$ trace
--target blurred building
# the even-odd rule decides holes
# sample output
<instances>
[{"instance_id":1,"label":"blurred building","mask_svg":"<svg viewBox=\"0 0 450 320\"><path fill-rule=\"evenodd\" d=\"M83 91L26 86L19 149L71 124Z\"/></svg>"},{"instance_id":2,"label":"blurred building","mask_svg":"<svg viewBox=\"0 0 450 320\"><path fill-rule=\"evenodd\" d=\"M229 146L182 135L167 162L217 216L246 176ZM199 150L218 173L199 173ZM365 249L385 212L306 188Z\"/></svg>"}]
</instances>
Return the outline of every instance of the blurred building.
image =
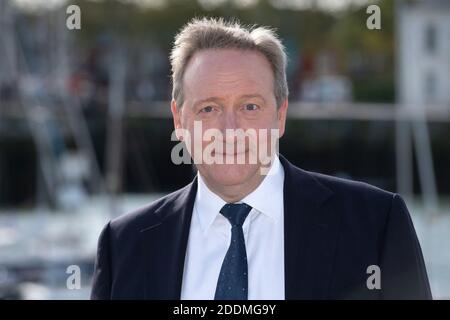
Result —
<instances>
[{"instance_id":1,"label":"blurred building","mask_svg":"<svg viewBox=\"0 0 450 320\"><path fill-rule=\"evenodd\" d=\"M351 79L347 76L340 73L337 67L337 61L338 57L332 52L328 52L324 51L314 56L306 56L303 62L302 69L303 75L300 84L299 99L304 102L333 103L351 102L353 98L353 89Z\"/></svg>"},{"instance_id":2,"label":"blurred building","mask_svg":"<svg viewBox=\"0 0 450 320\"><path fill-rule=\"evenodd\" d=\"M428 0L426 1L417 1L401 2L398 8L398 42L398 94L399 102L413 108L444 108L450 111L450 0Z\"/></svg>"}]
</instances>

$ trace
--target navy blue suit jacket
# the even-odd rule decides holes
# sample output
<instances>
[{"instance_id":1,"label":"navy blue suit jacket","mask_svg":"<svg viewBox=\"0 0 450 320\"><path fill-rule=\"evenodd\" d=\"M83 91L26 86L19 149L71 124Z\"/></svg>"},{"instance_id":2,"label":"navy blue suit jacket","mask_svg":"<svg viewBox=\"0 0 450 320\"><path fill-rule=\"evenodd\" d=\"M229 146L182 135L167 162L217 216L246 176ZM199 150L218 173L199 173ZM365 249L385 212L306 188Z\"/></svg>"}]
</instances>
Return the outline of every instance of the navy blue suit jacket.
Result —
<instances>
[{"instance_id":1,"label":"navy blue suit jacket","mask_svg":"<svg viewBox=\"0 0 450 320\"><path fill-rule=\"evenodd\" d=\"M280 155L280 160L285 171L284 194L285 299L431 299L431 293L421 249L406 205L399 195L387 192L364 183L346 180L298 169ZM195 179L190 184L134 212L121 216L107 224L100 235L91 295L91 299L179 299L182 281L185 256L197 184ZM379 266L381 273L381 288L369 290L367 286L367 268L371 265Z\"/></svg>"}]
</instances>

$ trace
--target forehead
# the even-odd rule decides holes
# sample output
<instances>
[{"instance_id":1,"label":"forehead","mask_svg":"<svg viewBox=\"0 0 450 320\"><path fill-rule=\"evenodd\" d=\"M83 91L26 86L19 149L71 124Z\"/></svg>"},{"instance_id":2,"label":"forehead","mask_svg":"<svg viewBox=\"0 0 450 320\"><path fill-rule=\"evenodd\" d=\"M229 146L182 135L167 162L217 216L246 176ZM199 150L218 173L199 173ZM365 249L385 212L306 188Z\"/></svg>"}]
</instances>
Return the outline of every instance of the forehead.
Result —
<instances>
[{"instance_id":1,"label":"forehead","mask_svg":"<svg viewBox=\"0 0 450 320\"><path fill-rule=\"evenodd\" d=\"M232 49L210 49L197 52L191 59L185 71L183 84L187 99L189 94L193 94L198 98L208 95L213 95L217 96L249 93L249 91L267 94L273 94L273 72L269 62L264 55L256 51Z\"/></svg>"}]
</instances>

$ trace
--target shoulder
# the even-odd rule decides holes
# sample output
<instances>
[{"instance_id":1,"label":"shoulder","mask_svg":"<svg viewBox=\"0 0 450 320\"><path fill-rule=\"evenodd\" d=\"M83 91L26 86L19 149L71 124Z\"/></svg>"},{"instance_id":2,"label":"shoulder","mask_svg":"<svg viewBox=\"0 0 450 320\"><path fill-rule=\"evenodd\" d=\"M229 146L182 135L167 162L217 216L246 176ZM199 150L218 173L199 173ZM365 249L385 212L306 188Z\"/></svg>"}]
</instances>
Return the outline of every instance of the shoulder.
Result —
<instances>
[{"instance_id":1,"label":"shoulder","mask_svg":"<svg viewBox=\"0 0 450 320\"><path fill-rule=\"evenodd\" d=\"M335 198L341 200L352 200L352 202L382 202L391 201L395 194L364 182L342 178L306 170L298 167L289 162L286 158L280 156L285 172L289 178L290 183L289 183L292 188L303 188L303 191L311 195L320 195L325 193L331 195ZM315 193L311 192L311 188Z\"/></svg>"},{"instance_id":2,"label":"shoulder","mask_svg":"<svg viewBox=\"0 0 450 320\"><path fill-rule=\"evenodd\" d=\"M355 200L380 201L391 201L391 200L395 194L372 185L364 182L353 180L327 175L320 173L308 171L303 171L305 172L318 182L331 190L335 194L339 197L351 197Z\"/></svg>"},{"instance_id":3,"label":"shoulder","mask_svg":"<svg viewBox=\"0 0 450 320\"><path fill-rule=\"evenodd\" d=\"M339 214L350 225L354 225L363 224L367 226L383 226L391 211L395 200L400 197L396 194L382 189L364 182L347 179L306 170L299 168L283 159L283 162L290 178L291 183L287 184L292 188L297 189L300 194L307 194L307 197L314 197L318 199L324 199L336 214Z\"/></svg>"},{"instance_id":4,"label":"shoulder","mask_svg":"<svg viewBox=\"0 0 450 320\"><path fill-rule=\"evenodd\" d=\"M340 213L344 224L354 226L365 227L361 230L382 230L384 227L395 205L396 201L404 202L399 195L382 189L364 182L357 181L336 177L314 172L307 172L308 175L331 191L333 195L330 199L331 206L335 211Z\"/></svg>"},{"instance_id":5,"label":"shoulder","mask_svg":"<svg viewBox=\"0 0 450 320\"><path fill-rule=\"evenodd\" d=\"M141 207L111 220L108 224L111 231L116 237L120 237L125 234L129 234L131 232L135 233L159 223L167 216L174 212L177 207L185 203L186 197L192 187L193 182L192 182L186 186L160 198Z\"/></svg>"}]
</instances>

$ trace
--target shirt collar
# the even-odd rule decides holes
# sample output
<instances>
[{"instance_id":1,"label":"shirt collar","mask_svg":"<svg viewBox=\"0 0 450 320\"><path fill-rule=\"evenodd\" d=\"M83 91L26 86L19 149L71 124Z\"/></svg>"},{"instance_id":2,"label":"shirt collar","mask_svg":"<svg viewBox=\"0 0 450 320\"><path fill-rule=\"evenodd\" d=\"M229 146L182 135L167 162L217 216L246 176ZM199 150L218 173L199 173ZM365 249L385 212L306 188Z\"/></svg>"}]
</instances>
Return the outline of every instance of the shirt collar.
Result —
<instances>
[{"instance_id":1,"label":"shirt collar","mask_svg":"<svg viewBox=\"0 0 450 320\"><path fill-rule=\"evenodd\" d=\"M262 181L257 188L240 201L245 203L275 221L279 219L282 212L283 198L284 171L277 155L275 153L271 167ZM208 188L208 187L198 171L197 178L197 193L195 203L197 213L202 231L206 232L214 221L218 214L220 214L220 210L226 203L225 201Z\"/></svg>"},{"instance_id":2,"label":"shirt collar","mask_svg":"<svg viewBox=\"0 0 450 320\"><path fill-rule=\"evenodd\" d=\"M220 212L220 210L226 203L223 199L210 190L204 181L199 171L197 177L197 183L198 185L196 198L195 203L197 213L202 231L206 232L209 228L217 216Z\"/></svg>"},{"instance_id":3,"label":"shirt collar","mask_svg":"<svg viewBox=\"0 0 450 320\"><path fill-rule=\"evenodd\" d=\"M273 221L277 221L282 213L283 199L284 171L277 155L275 153L273 160L273 162L270 169L258 187L252 192L245 197L242 201L273 220Z\"/></svg>"}]
</instances>

